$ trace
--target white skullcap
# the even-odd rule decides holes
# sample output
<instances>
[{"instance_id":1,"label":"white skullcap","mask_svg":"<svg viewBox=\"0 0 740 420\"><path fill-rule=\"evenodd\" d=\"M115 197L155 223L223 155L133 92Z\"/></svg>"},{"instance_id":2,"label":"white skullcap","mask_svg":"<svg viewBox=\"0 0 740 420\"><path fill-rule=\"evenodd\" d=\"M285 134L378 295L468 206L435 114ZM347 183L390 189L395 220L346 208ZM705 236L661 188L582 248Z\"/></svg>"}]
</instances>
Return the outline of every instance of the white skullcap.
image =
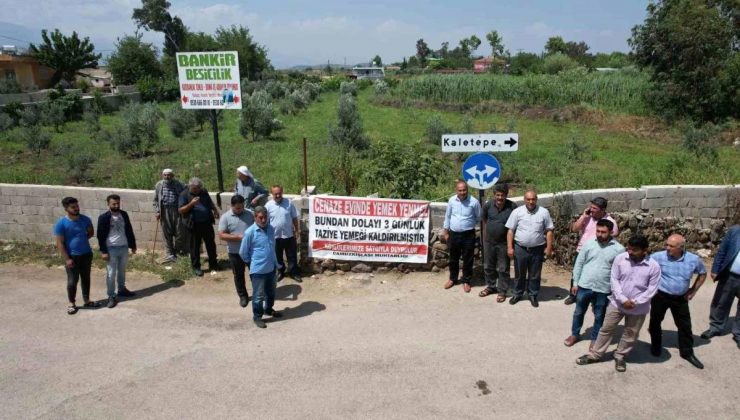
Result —
<instances>
[{"instance_id":1,"label":"white skullcap","mask_svg":"<svg viewBox=\"0 0 740 420\"><path fill-rule=\"evenodd\" d=\"M162 173L163 175L168 174L172 174L174 173L172 169L168 168L167 168L162 171Z\"/></svg>"},{"instance_id":2,"label":"white skullcap","mask_svg":"<svg viewBox=\"0 0 740 420\"><path fill-rule=\"evenodd\" d=\"M243 175L250 177L253 177L251 173L246 166L241 166L237 168L237 171Z\"/></svg>"}]
</instances>

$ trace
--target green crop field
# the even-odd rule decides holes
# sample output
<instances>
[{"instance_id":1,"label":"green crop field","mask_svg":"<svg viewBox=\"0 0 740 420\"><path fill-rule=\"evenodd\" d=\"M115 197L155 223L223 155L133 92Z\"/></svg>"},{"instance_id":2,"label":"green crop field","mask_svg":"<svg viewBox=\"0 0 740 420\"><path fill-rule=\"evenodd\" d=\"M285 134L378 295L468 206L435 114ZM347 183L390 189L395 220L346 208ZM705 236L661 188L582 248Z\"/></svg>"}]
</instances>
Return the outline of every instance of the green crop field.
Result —
<instances>
[{"instance_id":1,"label":"green crop field","mask_svg":"<svg viewBox=\"0 0 740 420\"><path fill-rule=\"evenodd\" d=\"M719 147L719 158L714 162L696 158L680 146L680 133L676 133L674 142L601 131L599 127L549 121L542 119L517 119L502 115L476 115L471 117L474 132L488 132L493 129L504 130L511 125L521 136L519 152L498 154L502 164L502 179L519 187L532 186L543 192L609 187L634 187L650 184L726 184L740 181L740 158L737 150L729 146ZM173 138L163 120L159 128L161 140L151 155L138 159L126 158L114 150L109 144L91 139L82 121L67 124L61 134L45 127L53 136L52 145L37 158L18 138L18 128L0 134L0 183L72 184L61 146L75 143L95 152L98 158L91 171L91 185L123 188L152 189L162 168L172 167L182 180L194 175L203 178L209 191L217 191L217 186L212 134L208 125L201 131L193 130L183 139ZM302 137L309 138L309 184L318 186L320 191L342 194L332 164L336 157L336 149L327 144L328 129L336 120L338 93L323 93L319 101L311 104L307 111L295 116L278 116L286 127L271 139L255 142L247 141L238 134L238 111L225 111L219 128L226 190L233 186L234 168L245 163L264 184L282 183L288 193L298 193L302 186ZM440 147L424 140L428 120L437 114L452 131L461 132L465 117L459 113L409 107L393 107L378 105L372 102L372 88L360 92L358 102L365 130L374 145L381 140L410 144L421 144L420 149L448 162L448 169L438 184L424 185L416 197L440 201L452 193L454 180L459 174L461 156L439 153ZM355 164L360 178L354 194L364 195L383 190L376 184L361 175L375 163L359 155ZM101 117L102 127L109 127L117 120L117 114ZM427 83L437 78L431 77L404 83ZM175 104L161 104L164 111Z\"/></svg>"}]
</instances>

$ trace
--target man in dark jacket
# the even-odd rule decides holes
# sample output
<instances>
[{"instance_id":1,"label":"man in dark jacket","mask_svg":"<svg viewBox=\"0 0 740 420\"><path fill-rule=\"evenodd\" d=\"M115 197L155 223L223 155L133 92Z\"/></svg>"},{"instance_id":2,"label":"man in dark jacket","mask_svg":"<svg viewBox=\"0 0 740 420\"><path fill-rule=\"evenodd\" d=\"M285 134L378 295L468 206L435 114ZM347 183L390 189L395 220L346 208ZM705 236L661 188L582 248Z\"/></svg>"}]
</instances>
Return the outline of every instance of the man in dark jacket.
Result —
<instances>
[{"instance_id":1,"label":"man in dark jacket","mask_svg":"<svg viewBox=\"0 0 740 420\"><path fill-rule=\"evenodd\" d=\"M219 212L199 178L190 178L187 189L182 192L179 198L179 206L178 213L186 220L185 224L190 231L190 257L194 274L199 277L204 275L201 269L200 254L201 242L205 242L209 263L209 271L217 270L217 253L213 223L220 218Z\"/></svg>"},{"instance_id":2,"label":"man in dark jacket","mask_svg":"<svg viewBox=\"0 0 740 420\"><path fill-rule=\"evenodd\" d=\"M711 277L717 284L710 310L710 328L701 334L702 338L707 339L723 334L728 320L732 305L736 297L740 299L740 225L735 223L728 231L719 248L711 270ZM738 307L732 331L735 342L740 350L740 300L738 300Z\"/></svg>"},{"instance_id":3,"label":"man in dark jacket","mask_svg":"<svg viewBox=\"0 0 740 420\"><path fill-rule=\"evenodd\" d=\"M128 250L131 249L132 254L136 254L136 241L128 214L120 209L120 196L111 193L106 199L109 210L99 216L97 226L97 237L102 257L107 263L107 279L108 309L116 306L118 297L128 297L136 295L125 287L125 273L128 257ZM116 294L116 281L118 286Z\"/></svg>"}]
</instances>

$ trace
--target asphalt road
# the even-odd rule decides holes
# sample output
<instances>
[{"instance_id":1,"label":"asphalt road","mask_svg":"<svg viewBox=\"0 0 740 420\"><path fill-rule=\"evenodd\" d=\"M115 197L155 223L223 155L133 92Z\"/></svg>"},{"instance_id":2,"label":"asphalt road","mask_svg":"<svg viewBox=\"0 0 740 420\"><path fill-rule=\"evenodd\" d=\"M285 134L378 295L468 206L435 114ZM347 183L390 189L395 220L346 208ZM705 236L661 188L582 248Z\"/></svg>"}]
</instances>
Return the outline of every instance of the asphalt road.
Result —
<instances>
[{"instance_id":1,"label":"asphalt road","mask_svg":"<svg viewBox=\"0 0 740 420\"><path fill-rule=\"evenodd\" d=\"M327 419L366 418L400 419L459 418L738 418L739 351L730 336L717 337L710 343L697 337L707 327L708 307L715 285L708 282L691 304L697 355L707 366L704 370L695 369L677 355L675 327L669 315L664 323L666 352L658 359L649 354L647 322L638 345L629 357L627 373L616 373L612 361L580 367L573 362L588 348L588 339L566 349L561 342L569 333L573 306L567 307L555 295L563 293L568 273L547 268L541 306L535 310L526 300L514 306L495 303L495 296L478 298L479 286L467 295L458 287L443 291L444 273L324 276L297 284L288 279L279 284L277 307L287 316L260 331L251 323L251 307L240 308L229 273L165 285L152 275L129 273L129 288L140 294L112 309L80 310L75 316L67 316L64 271L58 267L0 265L0 418L34 418L312 418ZM105 291L102 271L93 271L93 298L103 299Z\"/></svg>"}]
</instances>

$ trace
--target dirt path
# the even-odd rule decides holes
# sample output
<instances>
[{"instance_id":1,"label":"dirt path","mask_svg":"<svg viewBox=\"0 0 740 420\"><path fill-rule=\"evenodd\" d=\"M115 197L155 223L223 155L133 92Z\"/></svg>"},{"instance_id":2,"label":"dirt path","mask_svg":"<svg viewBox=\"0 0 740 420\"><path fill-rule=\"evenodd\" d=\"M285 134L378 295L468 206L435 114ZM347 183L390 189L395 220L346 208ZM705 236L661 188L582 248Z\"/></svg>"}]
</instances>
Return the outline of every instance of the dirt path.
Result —
<instances>
[{"instance_id":1,"label":"dirt path","mask_svg":"<svg viewBox=\"0 0 740 420\"><path fill-rule=\"evenodd\" d=\"M675 327L670 319L665 320L667 353L658 360L649 355L646 328L624 374L615 373L612 361L582 368L573 361L588 348L586 340L569 349L560 344L569 331L572 309L553 297L564 292L569 273L547 267L544 276L547 282L540 308L534 309L525 301L514 306L495 303L495 297L478 298L479 286L467 295L459 287L443 291L445 274L415 273L407 275L337 276L308 279L299 285L288 280L279 283L277 309L284 309L286 317L259 331L250 321L251 308L239 308L229 273L185 282L163 284L155 277L139 273L129 274L129 288L140 292L136 299L121 302L115 309L82 310L75 316L65 315L65 282L62 268L0 265L0 393L2 418L239 418L259 416L265 418L506 418L606 418L737 418L738 350L728 335L710 343L697 337L697 355L708 367L698 371L677 356ZM695 335L705 330L713 284L707 284L692 303ZM104 297L103 271L94 271L93 297Z\"/></svg>"}]
</instances>

